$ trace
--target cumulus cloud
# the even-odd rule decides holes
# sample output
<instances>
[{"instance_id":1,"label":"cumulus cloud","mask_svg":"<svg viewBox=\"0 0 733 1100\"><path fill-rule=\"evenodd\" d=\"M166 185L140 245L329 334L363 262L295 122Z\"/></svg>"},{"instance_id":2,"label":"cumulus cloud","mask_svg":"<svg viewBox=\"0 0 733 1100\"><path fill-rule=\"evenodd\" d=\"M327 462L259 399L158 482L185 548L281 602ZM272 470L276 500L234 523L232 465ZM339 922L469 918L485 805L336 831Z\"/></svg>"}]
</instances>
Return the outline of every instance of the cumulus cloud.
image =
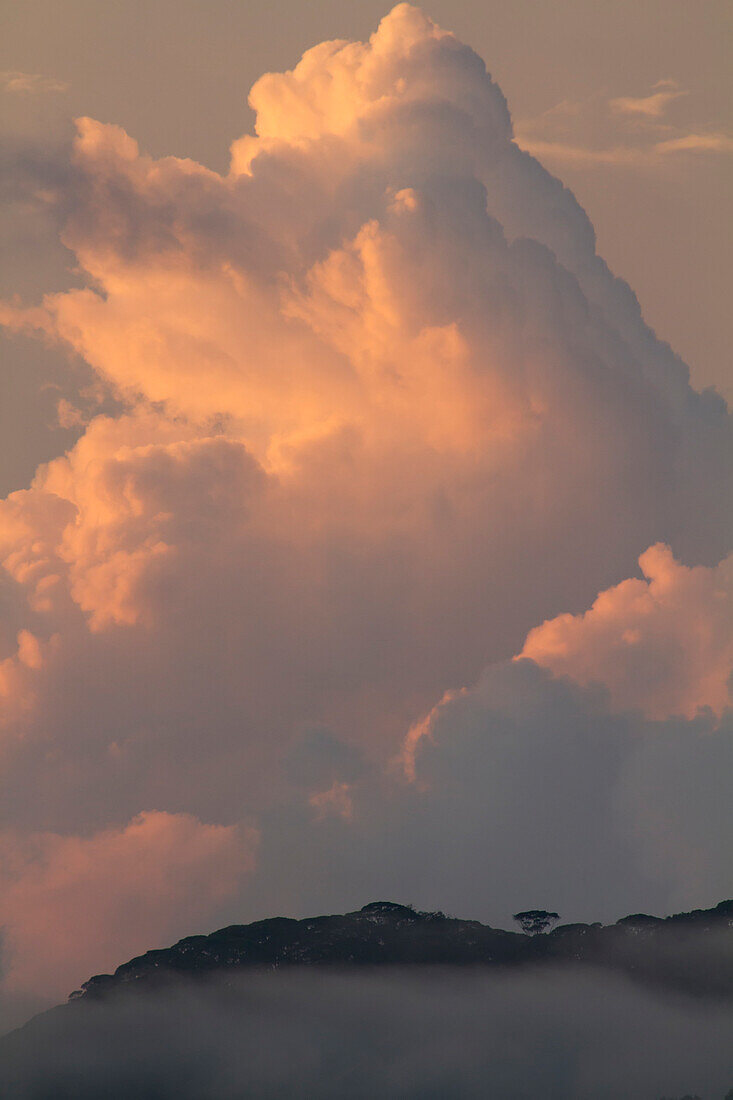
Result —
<instances>
[{"instance_id":1,"label":"cumulus cloud","mask_svg":"<svg viewBox=\"0 0 733 1100\"><path fill-rule=\"evenodd\" d=\"M730 711L719 724L709 714L686 720L647 721L639 712L613 712L604 692L556 679L528 659L489 666L475 684L450 693L414 727L393 770L388 775L367 775L348 785L349 814L317 812L303 797L276 807L263 819L261 857L251 885L262 912L287 911L297 897L296 914L355 907L372 897L396 898L429 910L441 905L450 912L507 927L517 909L542 907L560 912L565 919L614 921L632 910L666 914L713 903L730 892L730 851L725 841L733 827L727 777L733 764L733 729Z\"/></svg>"},{"instance_id":2,"label":"cumulus cloud","mask_svg":"<svg viewBox=\"0 0 733 1100\"><path fill-rule=\"evenodd\" d=\"M530 892L529 873L571 875L568 850L590 867L576 824L615 799L613 755L640 736L631 718L610 714L594 695L508 659L549 635L558 615L578 616L601 593L617 610L603 623L594 608L582 621L594 644L573 666L582 684L599 678L622 703L658 716L724 705L716 598L730 544L730 419L720 397L691 389L685 364L646 326L633 293L596 255L594 229L570 192L514 141L507 103L478 56L411 6L398 5L366 43L328 42L308 51L291 72L265 75L252 90L256 132L234 141L227 175L179 158L152 159L120 127L80 118L72 150L23 162L59 219L83 284L25 306L13 298L0 308L8 329L37 335L82 358L117 404L87 422L77 443L0 504L0 692L4 822L20 834L104 835L147 805L232 827L251 816L263 824L262 892L236 902L240 919L268 900L292 911L314 887L347 895L363 883L443 883L431 907L484 905L487 895L459 883L490 839L496 888ZM517 736L442 736L447 762L430 775L430 736L414 744L415 784L389 770L411 725L440 730L470 699ZM609 810L591 830L607 868L589 893L600 909L648 881L626 858ZM549 846L519 877L511 790L547 833ZM630 582L638 556L661 540L679 557L668 594L660 578ZM633 693L635 675L620 659L617 630L641 631L638 668L662 660L658 677ZM670 865L659 898L690 894L688 864ZM685 760L699 740L713 753L703 717L679 726ZM512 711L537 692L537 718L529 726ZM540 710L568 707L573 721L542 724ZM692 652L682 622L713 631ZM544 803L548 764L557 768L557 801ZM371 813L407 838L403 846L371 824ZM629 583L651 613L626 608ZM673 829L694 833L700 808ZM455 871L435 876L435 854ZM566 885L566 905L580 903L580 892ZM712 761L701 751L701 785ZM285 883L294 850L300 865Z\"/></svg>"},{"instance_id":3,"label":"cumulus cloud","mask_svg":"<svg viewBox=\"0 0 733 1100\"><path fill-rule=\"evenodd\" d=\"M568 676L583 684L599 681L607 686L616 707L639 707L651 718L664 718L678 713L690 718L701 708L709 708L719 716L730 703L730 681L733 668L733 557L729 557L714 568L688 568L676 562L669 548L659 543L645 551L638 560L645 579L629 579L599 595L590 610L579 616L563 614L531 630L521 654L560 676Z\"/></svg>"},{"instance_id":4,"label":"cumulus cloud","mask_svg":"<svg viewBox=\"0 0 733 1100\"><path fill-rule=\"evenodd\" d=\"M142 812L124 826L108 828L86 837L46 833L19 835L7 832L0 836L2 891L0 910L8 959L6 988L62 997L93 971L114 968L121 955L128 956L147 950L153 942L162 945L212 916L219 905L236 891L243 876L253 868L257 834L251 829L204 824L189 814Z\"/></svg>"}]
</instances>

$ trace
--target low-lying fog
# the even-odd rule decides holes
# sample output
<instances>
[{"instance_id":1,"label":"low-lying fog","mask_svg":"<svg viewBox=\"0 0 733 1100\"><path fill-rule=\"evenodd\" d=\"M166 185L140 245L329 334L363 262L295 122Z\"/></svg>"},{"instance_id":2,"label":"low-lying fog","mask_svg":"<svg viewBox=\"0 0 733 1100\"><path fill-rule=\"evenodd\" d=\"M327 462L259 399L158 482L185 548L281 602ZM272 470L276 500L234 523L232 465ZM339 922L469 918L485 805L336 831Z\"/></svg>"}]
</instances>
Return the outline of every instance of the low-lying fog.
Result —
<instances>
[{"instance_id":1,"label":"low-lying fog","mask_svg":"<svg viewBox=\"0 0 733 1100\"><path fill-rule=\"evenodd\" d=\"M48 1015L0 1042L0 1094L8 1100L143 1100L232 1100L244 1097L372 1098L542 1098L546 1100L649 1100L693 1094L705 1100L721 1100L733 1083L733 1010L730 1005L657 993L599 974L492 975L442 970L425 972L383 971L358 974L311 972L243 973L158 992L130 993L105 1006L82 1001Z\"/></svg>"}]
</instances>

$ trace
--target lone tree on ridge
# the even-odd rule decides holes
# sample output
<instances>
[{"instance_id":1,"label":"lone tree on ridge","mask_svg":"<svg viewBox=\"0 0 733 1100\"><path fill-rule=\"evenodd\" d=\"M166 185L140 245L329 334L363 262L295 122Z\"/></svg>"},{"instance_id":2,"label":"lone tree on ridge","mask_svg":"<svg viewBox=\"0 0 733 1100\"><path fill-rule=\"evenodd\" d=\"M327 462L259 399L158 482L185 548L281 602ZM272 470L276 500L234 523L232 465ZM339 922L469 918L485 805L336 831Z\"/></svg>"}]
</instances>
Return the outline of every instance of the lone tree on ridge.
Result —
<instances>
[{"instance_id":1,"label":"lone tree on ridge","mask_svg":"<svg viewBox=\"0 0 733 1100\"><path fill-rule=\"evenodd\" d=\"M522 930L525 934L534 935L544 932L559 919L559 913L542 910L529 910L514 914L513 919L519 923Z\"/></svg>"}]
</instances>

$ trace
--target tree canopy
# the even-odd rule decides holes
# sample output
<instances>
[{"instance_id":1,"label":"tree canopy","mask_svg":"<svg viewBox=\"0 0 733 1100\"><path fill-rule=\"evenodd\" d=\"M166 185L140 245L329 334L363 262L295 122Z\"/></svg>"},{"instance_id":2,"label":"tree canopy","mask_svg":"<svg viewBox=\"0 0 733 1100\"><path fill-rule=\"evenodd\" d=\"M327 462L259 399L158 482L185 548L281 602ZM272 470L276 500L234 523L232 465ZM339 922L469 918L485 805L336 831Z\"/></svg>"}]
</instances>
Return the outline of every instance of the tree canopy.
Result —
<instances>
[{"instance_id":1,"label":"tree canopy","mask_svg":"<svg viewBox=\"0 0 733 1100\"><path fill-rule=\"evenodd\" d=\"M525 934L534 935L544 932L559 919L559 913L542 910L529 910L514 914L513 919L519 923L522 930Z\"/></svg>"}]
</instances>

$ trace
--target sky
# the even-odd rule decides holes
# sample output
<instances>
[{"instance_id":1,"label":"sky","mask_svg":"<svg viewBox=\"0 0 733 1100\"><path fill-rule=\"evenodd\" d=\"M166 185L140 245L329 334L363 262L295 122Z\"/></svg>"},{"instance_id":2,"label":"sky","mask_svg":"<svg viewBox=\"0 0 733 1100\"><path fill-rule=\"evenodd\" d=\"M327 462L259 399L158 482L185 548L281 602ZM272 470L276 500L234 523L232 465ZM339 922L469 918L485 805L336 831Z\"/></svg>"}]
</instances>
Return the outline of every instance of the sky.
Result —
<instances>
[{"instance_id":1,"label":"sky","mask_svg":"<svg viewBox=\"0 0 733 1100\"><path fill-rule=\"evenodd\" d=\"M350 909L381 897L505 925L517 909L549 907L568 920L610 920L641 910L665 913L714 904L730 893L733 620L730 473L726 209L733 141L724 110L724 5L712 3L481 5L382 8L375 4L40 3L6 4L3 53L5 246L0 319L5 331L0 529L0 742L3 758L0 834L4 984L8 998L55 998L140 951L233 921Z\"/></svg>"}]
</instances>

